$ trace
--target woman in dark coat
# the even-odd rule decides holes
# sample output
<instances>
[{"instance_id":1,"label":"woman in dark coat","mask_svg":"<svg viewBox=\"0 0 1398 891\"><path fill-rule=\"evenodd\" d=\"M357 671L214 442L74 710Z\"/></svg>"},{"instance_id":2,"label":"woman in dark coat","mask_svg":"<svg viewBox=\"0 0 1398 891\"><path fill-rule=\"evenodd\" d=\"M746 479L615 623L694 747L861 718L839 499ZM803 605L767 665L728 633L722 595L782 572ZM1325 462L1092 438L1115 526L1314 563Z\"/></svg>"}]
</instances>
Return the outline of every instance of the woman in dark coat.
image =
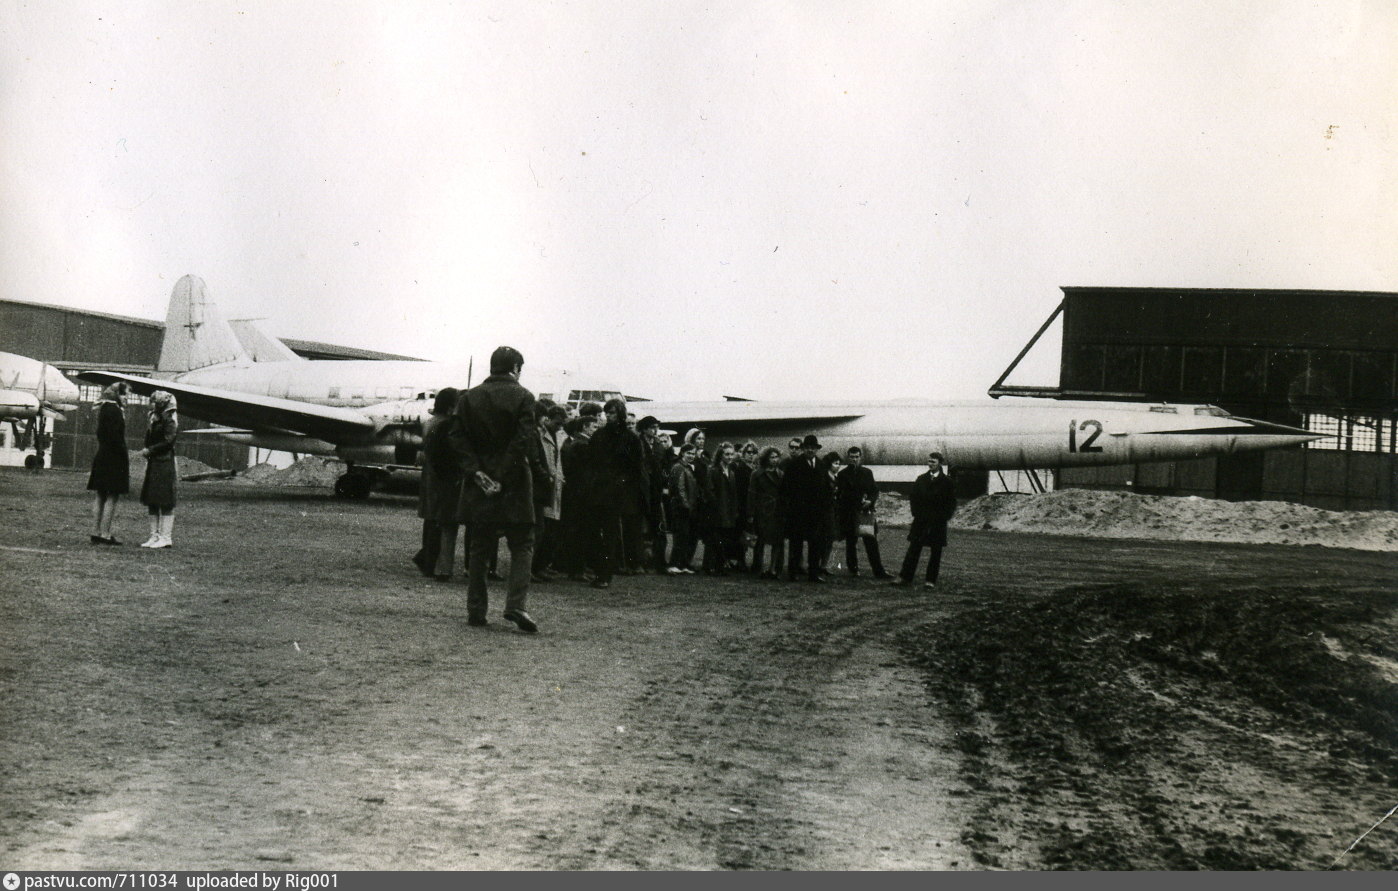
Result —
<instances>
[{"instance_id":1,"label":"woman in dark coat","mask_svg":"<svg viewBox=\"0 0 1398 891\"><path fill-rule=\"evenodd\" d=\"M781 478L780 460L781 454L777 448L769 447L762 452L758 460L757 468L750 477L748 489L748 512L756 538L753 549L752 564L754 571L760 571L762 579L776 579L783 563L783 548L784 532L781 520L779 497ZM770 548L770 555L767 567L763 568L764 547Z\"/></svg>"},{"instance_id":2,"label":"woman in dark coat","mask_svg":"<svg viewBox=\"0 0 1398 891\"><path fill-rule=\"evenodd\" d=\"M151 537L140 547L155 548L168 548L172 546L173 512L176 505L176 467L174 447L178 431L177 407L175 397L167 391L157 390L150 395L151 407L148 426L141 455L148 461L140 501L147 506L150 519Z\"/></svg>"},{"instance_id":3,"label":"woman in dark coat","mask_svg":"<svg viewBox=\"0 0 1398 891\"><path fill-rule=\"evenodd\" d=\"M837 501L837 474L843 467L843 461L837 452L829 452L820 459L820 467L825 471L826 487L823 493L822 513L819 534L819 571L821 575L829 575L828 561L838 534Z\"/></svg>"},{"instance_id":4,"label":"woman in dark coat","mask_svg":"<svg viewBox=\"0 0 1398 891\"><path fill-rule=\"evenodd\" d=\"M424 424L422 438L423 468L420 484L419 516L422 520L421 548L412 559L424 576L432 576L441 582L450 580L454 563L458 530L457 510L461 495L462 470L449 441L449 426L453 421L459 390L447 386L436 394L430 416Z\"/></svg>"},{"instance_id":5,"label":"woman in dark coat","mask_svg":"<svg viewBox=\"0 0 1398 891\"><path fill-rule=\"evenodd\" d=\"M724 442L716 449L714 464L709 470L705 486L705 496L710 507L709 516L709 537L705 543L705 572L721 575L726 575L728 559L735 549L734 540L737 536L743 509L739 501L736 475L733 466L736 459L736 452L730 443ZM711 567L708 557L711 549L715 558Z\"/></svg>"},{"instance_id":6,"label":"woman in dark coat","mask_svg":"<svg viewBox=\"0 0 1398 891\"><path fill-rule=\"evenodd\" d=\"M129 386L124 382L117 382L104 388L98 403L98 416L96 433L98 445L93 461L87 488L95 492L94 515L94 532L89 538L93 544L120 545L112 530L117 504L120 496L129 492L129 459L125 437L124 398Z\"/></svg>"}]
</instances>

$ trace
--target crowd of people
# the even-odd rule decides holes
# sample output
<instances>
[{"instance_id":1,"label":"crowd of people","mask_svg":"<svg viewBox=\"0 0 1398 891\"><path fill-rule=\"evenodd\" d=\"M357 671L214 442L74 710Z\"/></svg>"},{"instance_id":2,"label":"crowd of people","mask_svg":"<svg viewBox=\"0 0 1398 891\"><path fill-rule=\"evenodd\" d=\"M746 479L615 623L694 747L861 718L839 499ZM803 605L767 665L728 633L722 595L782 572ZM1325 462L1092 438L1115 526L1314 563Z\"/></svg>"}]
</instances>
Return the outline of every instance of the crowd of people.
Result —
<instances>
[{"instance_id":1,"label":"crowd of people","mask_svg":"<svg viewBox=\"0 0 1398 891\"><path fill-rule=\"evenodd\" d=\"M759 578L824 582L834 570L860 576L858 552L861 541L872 577L912 585L924 548L929 551L925 586L936 586L948 522L957 504L940 453L929 454L927 471L914 484L910 500L913 517L906 557L896 577L886 571L880 554L875 506L880 492L858 446L825 453L815 434L789 440L787 453L751 442L709 444L705 430L694 426L676 444L655 416L637 417L622 398L570 408L534 396L519 383L524 356L509 346L492 353L490 377L469 391L446 387L437 393L422 435L423 473L420 492L421 546L412 559L425 576L451 580L460 536L466 549L468 625L487 625L488 580L495 579L499 538L505 537L511 558L503 617L527 633L539 630L526 608L530 583L568 578L608 589L615 576L654 573L674 575L750 573ZM176 484L174 448L178 430L175 396L159 389L152 394L142 456L147 463L140 499L149 514L150 536L141 547L160 549L172 547ZM94 493L92 544L119 545L112 527L120 497L130 490L123 409L128 386L122 382L105 388L98 406L97 446L88 486ZM843 539L843 563L832 553Z\"/></svg>"},{"instance_id":2,"label":"crowd of people","mask_svg":"<svg viewBox=\"0 0 1398 891\"><path fill-rule=\"evenodd\" d=\"M881 559L875 508L880 493L859 447L825 453L815 434L789 440L787 453L751 442L709 444L705 430L691 427L677 445L655 416L636 417L622 398L570 408L533 397L519 382L524 357L511 347L501 347L492 354L490 377L465 392L449 388L438 392L423 434L424 469L419 513L423 523L422 546L413 559L422 573L445 582L452 577L459 528L467 530L468 625L486 625L487 581L494 574L499 538L505 537L511 557L504 618L526 632L538 631L526 608L529 584L566 578L608 589L616 576L651 572L674 575L750 573L760 578L824 582L834 570L860 576L858 552L861 541L873 578L912 585L924 548L929 551L925 586L936 586L948 523L957 505L941 454L928 455L928 471L915 481L910 500L913 516L908 552L896 577L887 572ZM841 539L845 544L842 565L831 553Z\"/></svg>"}]
</instances>

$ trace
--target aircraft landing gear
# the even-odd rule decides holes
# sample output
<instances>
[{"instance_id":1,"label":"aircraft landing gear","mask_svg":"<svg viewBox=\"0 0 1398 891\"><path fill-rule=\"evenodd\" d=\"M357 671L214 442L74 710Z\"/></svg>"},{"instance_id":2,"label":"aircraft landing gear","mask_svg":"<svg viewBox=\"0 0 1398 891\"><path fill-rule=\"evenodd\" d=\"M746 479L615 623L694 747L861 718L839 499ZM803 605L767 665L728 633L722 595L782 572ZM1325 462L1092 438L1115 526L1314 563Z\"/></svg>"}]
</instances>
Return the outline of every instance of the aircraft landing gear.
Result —
<instances>
[{"instance_id":1,"label":"aircraft landing gear","mask_svg":"<svg viewBox=\"0 0 1398 891\"><path fill-rule=\"evenodd\" d=\"M24 432L19 438L21 448L27 447L31 442L35 450L35 454L25 456L24 465L26 469L35 470L42 470L46 465L45 454L52 441L52 436L47 431L46 419L41 416L36 420L31 418Z\"/></svg>"},{"instance_id":2,"label":"aircraft landing gear","mask_svg":"<svg viewBox=\"0 0 1398 891\"><path fill-rule=\"evenodd\" d=\"M344 498L363 499L369 496L372 486L372 480L368 474L362 472L351 470L339 477L336 482L334 488L336 496Z\"/></svg>"}]
</instances>

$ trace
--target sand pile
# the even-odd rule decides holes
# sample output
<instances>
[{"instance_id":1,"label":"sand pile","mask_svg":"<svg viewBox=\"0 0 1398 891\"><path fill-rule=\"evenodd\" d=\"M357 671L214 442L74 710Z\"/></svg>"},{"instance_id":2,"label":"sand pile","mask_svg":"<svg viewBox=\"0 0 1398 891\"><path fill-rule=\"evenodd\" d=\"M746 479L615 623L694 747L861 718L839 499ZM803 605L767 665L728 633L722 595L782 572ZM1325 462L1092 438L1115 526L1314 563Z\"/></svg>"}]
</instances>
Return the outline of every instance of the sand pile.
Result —
<instances>
[{"instance_id":1,"label":"sand pile","mask_svg":"<svg viewBox=\"0 0 1398 891\"><path fill-rule=\"evenodd\" d=\"M187 476L204 473L215 472L219 469L197 460L176 454L176 462L177 476L182 479ZM147 461L141 455L140 450L130 450L129 455L129 464L130 476L133 486L139 487L144 479Z\"/></svg>"},{"instance_id":2,"label":"sand pile","mask_svg":"<svg viewBox=\"0 0 1398 891\"><path fill-rule=\"evenodd\" d=\"M1286 502L1231 502L1195 497L1144 496L1131 493L1069 489L1041 495L998 494L983 496L961 506L951 525L956 528L1144 539L1310 545L1378 551L1398 551L1398 513L1384 511L1334 512Z\"/></svg>"},{"instance_id":3,"label":"sand pile","mask_svg":"<svg viewBox=\"0 0 1398 891\"><path fill-rule=\"evenodd\" d=\"M239 473L234 480L250 484L287 487L332 487L345 470L343 463L334 460L315 456L308 456L285 468L279 468L267 463L257 465Z\"/></svg>"}]
</instances>

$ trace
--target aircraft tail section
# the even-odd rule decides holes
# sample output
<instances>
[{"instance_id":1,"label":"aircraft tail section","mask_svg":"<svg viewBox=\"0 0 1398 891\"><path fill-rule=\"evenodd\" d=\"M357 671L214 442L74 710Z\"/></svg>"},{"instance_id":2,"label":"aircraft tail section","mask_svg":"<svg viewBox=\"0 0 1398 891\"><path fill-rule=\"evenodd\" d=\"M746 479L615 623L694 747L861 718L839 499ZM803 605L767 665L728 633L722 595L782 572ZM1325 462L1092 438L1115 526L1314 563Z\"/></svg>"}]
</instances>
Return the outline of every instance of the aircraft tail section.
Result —
<instances>
[{"instance_id":1,"label":"aircraft tail section","mask_svg":"<svg viewBox=\"0 0 1398 891\"><path fill-rule=\"evenodd\" d=\"M197 276L185 275L178 280L173 289L168 309L160 359L157 368L159 372L180 373L215 365L252 360L231 327L208 298L205 282Z\"/></svg>"},{"instance_id":2,"label":"aircraft tail section","mask_svg":"<svg viewBox=\"0 0 1398 891\"><path fill-rule=\"evenodd\" d=\"M229 324L238 340L248 353L254 362L305 361L281 341L269 335L258 327L254 320L231 320Z\"/></svg>"}]
</instances>

